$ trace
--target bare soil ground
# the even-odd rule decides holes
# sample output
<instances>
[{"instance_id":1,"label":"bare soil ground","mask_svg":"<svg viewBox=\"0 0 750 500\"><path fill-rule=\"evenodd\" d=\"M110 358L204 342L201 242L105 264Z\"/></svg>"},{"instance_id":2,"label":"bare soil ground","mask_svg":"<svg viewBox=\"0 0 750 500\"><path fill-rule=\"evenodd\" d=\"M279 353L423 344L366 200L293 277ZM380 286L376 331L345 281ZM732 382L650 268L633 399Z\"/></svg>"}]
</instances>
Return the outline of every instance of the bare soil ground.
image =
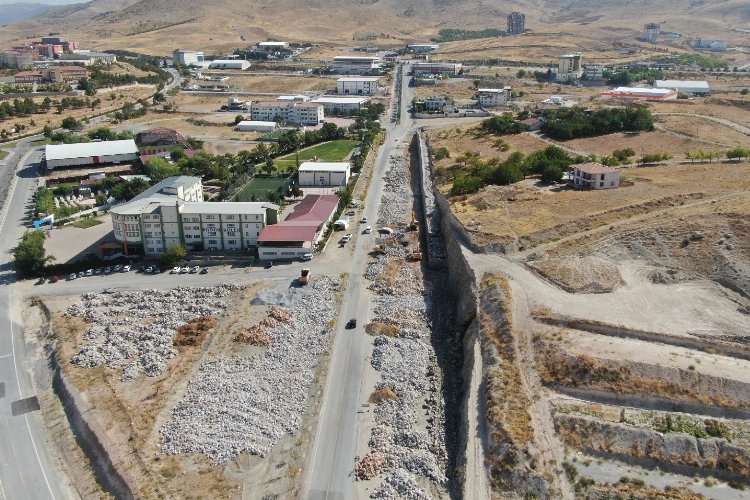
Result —
<instances>
[{"instance_id":1,"label":"bare soil ground","mask_svg":"<svg viewBox=\"0 0 750 500\"><path fill-rule=\"evenodd\" d=\"M250 76L232 76L223 83L229 85L232 90L251 92L276 94L280 95L310 91L328 91L335 90L336 86L336 79L328 78L323 78L310 76L306 77L284 76Z\"/></svg>"}]
</instances>

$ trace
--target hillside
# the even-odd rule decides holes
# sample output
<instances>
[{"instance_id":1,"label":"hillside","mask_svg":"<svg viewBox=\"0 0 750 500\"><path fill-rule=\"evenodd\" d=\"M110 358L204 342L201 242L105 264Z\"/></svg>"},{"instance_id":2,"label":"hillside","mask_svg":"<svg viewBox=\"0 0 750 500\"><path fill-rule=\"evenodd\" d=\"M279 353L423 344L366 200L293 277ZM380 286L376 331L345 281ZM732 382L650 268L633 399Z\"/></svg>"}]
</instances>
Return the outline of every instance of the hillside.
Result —
<instances>
[{"instance_id":1,"label":"hillside","mask_svg":"<svg viewBox=\"0 0 750 500\"><path fill-rule=\"evenodd\" d=\"M8 24L27 19L43 14L52 8L51 6L42 4L32 3L9 3L5 4L2 4L2 11L0 11L0 24Z\"/></svg>"},{"instance_id":2,"label":"hillside","mask_svg":"<svg viewBox=\"0 0 750 500\"><path fill-rule=\"evenodd\" d=\"M219 52L270 38L352 46L355 34L374 33L379 35L378 45L399 45L405 42L426 40L442 28L504 28L506 14L514 9L527 15L527 27L537 31L591 34L598 31L605 36L624 32L630 37L648 20L662 22L665 30L682 32L689 36L719 36L731 38L728 28L746 26L750 19L750 0L641 0L636 4L621 0L574 0L570 2L558 0L487 1L479 0L309 0L303 10L295 0L229 0L225 1L181 0L94 0L87 3L60 7L34 19L18 22L2 30L0 43L29 39L47 33L53 23L55 30L96 49L119 48L165 55L178 46L201 48L208 52Z\"/></svg>"}]
</instances>

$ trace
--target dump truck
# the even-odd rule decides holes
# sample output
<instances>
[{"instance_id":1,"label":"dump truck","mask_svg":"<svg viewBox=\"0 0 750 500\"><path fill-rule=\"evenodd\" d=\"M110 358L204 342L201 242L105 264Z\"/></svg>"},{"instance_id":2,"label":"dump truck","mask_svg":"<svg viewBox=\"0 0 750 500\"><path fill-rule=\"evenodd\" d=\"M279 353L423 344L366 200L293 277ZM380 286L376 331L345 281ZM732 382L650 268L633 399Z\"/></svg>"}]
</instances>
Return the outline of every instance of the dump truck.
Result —
<instances>
[{"instance_id":1,"label":"dump truck","mask_svg":"<svg viewBox=\"0 0 750 500\"><path fill-rule=\"evenodd\" d=\"M298 278L298 282L299 284L304 285L308 284L310 277L310 269L304 268L303 268L299 277Z\"/></svg>"}]
</instances>

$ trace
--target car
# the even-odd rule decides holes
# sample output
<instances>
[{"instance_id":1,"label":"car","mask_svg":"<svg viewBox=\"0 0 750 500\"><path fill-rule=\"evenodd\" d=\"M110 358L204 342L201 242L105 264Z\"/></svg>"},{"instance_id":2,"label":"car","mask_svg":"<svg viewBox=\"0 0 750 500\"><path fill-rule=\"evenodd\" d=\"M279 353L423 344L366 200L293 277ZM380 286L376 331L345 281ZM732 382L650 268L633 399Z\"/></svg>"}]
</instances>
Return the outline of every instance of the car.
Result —
<instances>
[{"instance_id":1,"label":"car","mask_svg":"<svg viewBox=\"0 0 750 500\"><path fill-rule=\"evenodd\" d=\"M346 325L346 329L352 329L356 328L357 324L357 320L354 318L353 318L349 320Z\"/></svg>"},{"instance_id":2,"label":"car","mask_svg":"<svg viewBox=\"0 0 750 500\"><path fill-rule=\"evenodd\" d=\"M359 202L357 201L353 201L348 205L350 209L351 208L357 208L359 204Z\"/></svg>"},{"instance_id":3,"label":"car","mask_svg":"<svg viewBox=\"0 0 750 500\"><path fill-rule=\"evenodd\" d=\"M85 276L92 276L94 274L94 270L93 269L89 269L85 272Z\"/></svg>"},{"instance_id":4,"label":"car","mask_svg":"<svg viewBox=\"0 0 750 500\"><path fill-rule=\"evenodd\" d=\"M122 265L118 264L113 267L113 272L120 272Z\"/></svg>"},{"instance_id":5,"label":"car","mask_svg":"<svg viewBox=\"0 0 750 500\"><path fill-rule=\"evenodd\" d=\"M174 266L170 272L170 274L179 274L180 270L180 268L179 266Z\"/></svg>"},{"instance_id":6,"label":"car","mask_svg":"<svg viewBox=\"0 0 750 500\"><path fill-rule=\"evenodd\" d=\"M350 233L346 233L348 234L345 234L341 241L344 243L348 243L352 238L352 234Z\"/></svg>"},{"instance_id":7,"label":"car","mask_svg":"<svg viewBox=\"0 0 750 500\"><path fill-rule=\"evenodd\" d=\"M364 217L364 216L360 219L360 223L367 223L367 217Z\"/></svg>"},{"instance_id":8,"label":"car","mask_svg":"<svg viewBox=\"0 0 750 500\"><path fill-rule=\"evenodd\" d=\"M129 272L131 269L131 265L126 265L122 268L121 272Z\"/></svg>"},{"instance_id":9,"label":"car","mask_svg":"<svg viewBox=\"0 0 750 500\"><path fill-rule=\"evenodd\" d=\"M78 278L82 278L86 276L86 274L82 271L78 273Z\"/></svg>"},{"instance_id":10,"label":"car","mask_svg":"<svg viewBox=\"0 0 750 500\"><path fill-rule=\"evenodd\" d=\"M207 267L203 267L200 272L200 274L207 274L209 272L209 268Z\"/></svg>"},{"instance_id":11,"label":"car","mask_svg":"<svg viewBox=\"0 0 750 500\"><path fill-rule=\"evenodd\" d=\"M61 280L61 276L57 275L54 275L50 280L51 283L56 283Z\"/></svg>"},{"instance_id":12,"label":"car","mask_svg":"<svg viewBox=\"0 0 750 500\"><path fill-rule=\"evenodd\" d=\"M193 273L198 273L200 271L200 267L196 265L197 266L193 266L190 270L190 273L195 274Z\"/></svg>"},{"instance_id":13,"label":"car","mask_svg":"<svg viewBox=\"0 0 750 500\"><path fill-rule=\"evenodd\" d=\"M150 273L153 272L154 266L149 266L144 269L145 274L146 273Z\"/></svg>"},{"instance_id":14,"label":"car","mask_svg":"<svg viewBox=\"0 0 750 500\"><path fill-rule=\"evenodd\" d=\"M306 253L299 259L303 261L308 261L312 260L313 256L313 254L311 253Z\"/></svg>"},{"instance_id":15,"label":"car","mask_svg":"<svg viewBox=\"0 0 750 500\"><path fill-rule=\"evenodd\" d=\"M105 274L108 274L112 272L112 268L108 266L108 267L105 268L104 271Z\"/></svg>"},{"instance_id":16,"label":"car","mask_svg":"<svg viewBox=\"0 0 750 500\"><path fill-rule=\"evenodd\" d=\"M353 216L357 213L353 210L350 210L346 212L346 215L349 216Z\"/></svg>"},{"instance_id":17,"label":"car","mask_svg":"<svg viewBox=\"0 0 750 500\"><path fill-rule=\"evenodd\" d=\"M371 226L367 226L364 230L364 234L370 234L372 230L372 228Z\"/></svg>"},{"instance_id":18,"label":"car","mask_svg":"<svg viewBox=\"0 0 750 500\"><path fill-rule=\"evenodd\" d=\"M269 261L265 264L264 268L268 269L273 267L273 261Z\"/></svg>"},{"instance_id":19,"label":"car","mask_svg":"<svg viewBox=\"0 0 750 500\"><path fill-rule=\"evenodd\" d=\"M71 281L77 279L78 277L76 273L71 273L69 277L69 281L70 279Z\"/></svg>"},{"instance_id":20,"label":"car","mask_svg":"<svg viewBox=\"0 0 750 500\"><path fill-rule=\"evenodd\" d=\"M190 269L188 266L185 266L181 268L180 273L182 274L189 273Z\"/></svg>"},{"instance_id":21,"label":"car","mask_svg":"<svg viewBox=\"0 0 750 500\"><path fill-rule=\"evenodd\" d=\"M103 268L97 268L94 270L94 274L101 274L103 272Z\"/></svg>"}]
</instances>

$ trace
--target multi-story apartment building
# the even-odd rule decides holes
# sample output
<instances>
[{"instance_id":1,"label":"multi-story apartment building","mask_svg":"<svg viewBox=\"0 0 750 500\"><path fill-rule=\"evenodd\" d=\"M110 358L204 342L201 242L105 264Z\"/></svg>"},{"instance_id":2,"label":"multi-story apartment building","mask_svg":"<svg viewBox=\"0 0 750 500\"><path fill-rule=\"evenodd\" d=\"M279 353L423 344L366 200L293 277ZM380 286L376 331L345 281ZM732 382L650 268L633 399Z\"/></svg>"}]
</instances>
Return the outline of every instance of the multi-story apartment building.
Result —
<instances>
[{"instance_id":1,"label":"multi-story apartment building","mask_svg":"<svg viewBox=\"0 0 750 500\"><path fill-rule=\"evenodd\" d=\"M200 62L204 61L204 53L199 51L180 49L176 49L178 50L173 51L173 62L179 63L179 64L187 66L196 64Z\"/></svg>"},{"instance_id":2,"label":"multi-story apartment building","mask_svg":"<svg viewBox=\"0 0 750 500\"><path fill-rule=\"evenodd\" d=\"M4 50L0 51L0 67L5 67L23 69L32 69L34 62L34 56L32 51L27 49L25 50L19 50L13 49L11 50Z\"/></svg>"},{"instance_id":3,"label":"multi-story apartment building","mask_svg":"<svg viewBox=\"0 0 750 500\"><path fill-rule=\"evenodd\" d=\"M502 88L482 88L478 89L478 100L480 105L484 107L492 107L505 106L511 99L511 87L507 86Z\"/></svg>"},{"instance_id":4,"label":"multi-story apartment building","mask_svg":"<svg viewBox=\"0 0 750 500\"><path fill-rule=\"evenodd\" d=\"M381 58L376 56L335 56L331 68L332 73L347 74L356 74L367 75L378 74L382 65Z\"/></svg>"},{"instance_id":5,"label":"multi-story apartment building","mask_svg":"<svg viewBox=\"0 0 750 500\"><path fill-rule=\"evenodd\" d=\"M523 34L525 29L525 14L517 12L513 12L507 16L507 35L516 35Z\"/></svg>"},{"instance_id":6,"label":"multi-story apartment building","mask_svg":"<svg viewBox=\"0 0 750 500\"><path fill-rule=\"evenodd\" d=\"M462 63L443 63L426 62L422 63L417 63L413 64L413 71L414 75L438 75L442 74L457 75L461 72L462 67Z\"/></svg>"},{"instance_id":7,"label":"multi-story apartment building","mask_svg":"<svg viewBox=\"0 0 750 500\"><path fill-rule=\"evenodd\" d=\"M557 79L560 82L565 82L569 80L576 80L582 76L582 57L580 53L573 53L571 54L566 54L559 56Z\"/></svg>"},{"instance_id":8,"label":"multi-story apartment building","mask_svg":"<svg viewBox=\"0 0 750 500\"><path fill-rule=\"evenodd\" d=\"M253 121L275 121L279 118L285 122L300 125L317 125L323 121L324 117L324 107L321 103L288 101L262 101L251 104L251 113Z\"/></svg>"},{"instance_id":9,"label":"multi-story apartment building","mask_svg":"<svg viewBox=\"0 0 750 500\"><path fill-rule=\"evenodd\" d=\"M112 208L112 220L115 239L127 247L142 248L145 255L159 255L171 246L181 244L192 251L241 251L256 246L260 232L266 225L278 223L279 206L271 203L229 202L203 202L201 181L198 177L180 176L166 179L128 202Z\"/></svg>"}]
</instances>

